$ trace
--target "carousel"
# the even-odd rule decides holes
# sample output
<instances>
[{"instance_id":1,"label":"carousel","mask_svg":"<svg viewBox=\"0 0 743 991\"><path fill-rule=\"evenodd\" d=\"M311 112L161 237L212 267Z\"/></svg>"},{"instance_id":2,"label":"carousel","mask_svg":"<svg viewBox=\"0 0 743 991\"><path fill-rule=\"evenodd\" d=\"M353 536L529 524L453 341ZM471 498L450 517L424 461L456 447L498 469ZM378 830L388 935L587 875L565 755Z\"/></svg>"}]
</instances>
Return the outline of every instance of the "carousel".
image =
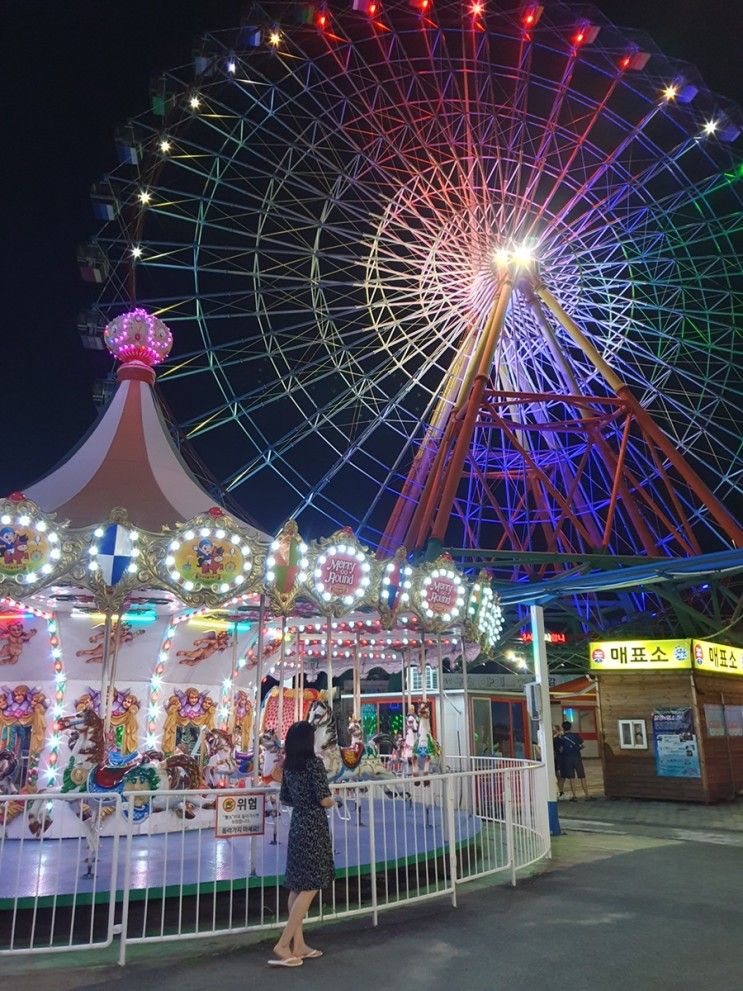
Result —
<instances>
[{"instance_id":1,"label":"carousel","mask_svg":"<svg viewBox=\"0 0 743 991\"><path fill-rule=\"evenodd\" d=\"M428 698L426 669L437 671L439 687L444 663L491 650L501 631L501 609L485 573L472 582L445 556L416 566L402 547L389 557L376 557L347 529L307 542L292 519L273 537L222 508L190 472L171 439L155 391L155 366L168 355L173 340L165 323L141 309L117 317L105 330L105 344L119 363L117 393L90 433L62 463L39 482L0 501L0 796L0 820L5 854L21 840L31 887L56 896L78 883L61 852L36 878L32 838L75 841L86 834L91 857L105 856L105 837L115 835L122 812L134 819L128 825L152 854L168 832L192 831L192 846L209 844L217 864L219 840L213 836L214 794L220 790L269 789L272 827L250 865L253 874L279 876L282 838L288 825L274 796L281 766L281 741L293 721L307 718L316 726L316 745L333 783L389 778L391 788L406 787L406 779L446 767L444 693ZM385 740L365 736L361 715L361 679L374 668L402 673L404 720ZM76 793L100 796L101 815L85 815L71 802L53 806L45 798ZM341 723L334 685L343 674L352 684L353 711ZM412 704L412 685L418 678L419 704ZM177 790L188 792L188 800L171 800ZM353 854L363 860L368 839ZM146 870L136 883L148 886Z\"/></svg>"}]
</instances>

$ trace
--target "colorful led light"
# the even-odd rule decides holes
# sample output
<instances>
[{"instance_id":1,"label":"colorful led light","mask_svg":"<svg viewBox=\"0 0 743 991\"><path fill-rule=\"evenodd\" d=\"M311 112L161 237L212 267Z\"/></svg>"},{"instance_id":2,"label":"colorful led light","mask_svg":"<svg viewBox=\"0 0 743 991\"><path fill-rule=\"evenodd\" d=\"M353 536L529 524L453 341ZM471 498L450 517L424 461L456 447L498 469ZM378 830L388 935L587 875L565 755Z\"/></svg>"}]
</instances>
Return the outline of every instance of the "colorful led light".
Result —
<instances>
[{"instance_id":1,"label":"colorful led light","mask_svg":"<svg viewBox=\"0 0 743 991\"><path fill-rule=\"evenodd\" d=\"M107 325L104 331L104 342L113 356L122 363L126 363L135 361L151 366L157 365L165 359L170 352L173 342L172 335L166 325L158 318L140 307L116 318Z\"/></svg>"}]
</instances>

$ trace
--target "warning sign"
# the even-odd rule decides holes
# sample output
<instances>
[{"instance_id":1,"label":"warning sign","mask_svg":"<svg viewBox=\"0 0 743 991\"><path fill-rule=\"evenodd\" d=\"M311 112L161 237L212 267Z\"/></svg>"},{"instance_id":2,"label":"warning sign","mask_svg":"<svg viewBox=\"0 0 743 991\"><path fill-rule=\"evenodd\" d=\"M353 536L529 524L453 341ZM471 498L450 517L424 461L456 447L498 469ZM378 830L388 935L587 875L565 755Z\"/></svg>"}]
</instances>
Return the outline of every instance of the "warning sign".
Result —
<instances>
[{"instance_id":1,"label":"warning sign","mask_svg":"<svg viewBox=\"0 0 743 991\"><path fill-rule=\"evenodd\" d=\"M263 835L265 828L265 794L261 792L240 792L217 795L215 834L217 838L229 838L239 836L252 836Z\"/></svg>"}]
</instances>

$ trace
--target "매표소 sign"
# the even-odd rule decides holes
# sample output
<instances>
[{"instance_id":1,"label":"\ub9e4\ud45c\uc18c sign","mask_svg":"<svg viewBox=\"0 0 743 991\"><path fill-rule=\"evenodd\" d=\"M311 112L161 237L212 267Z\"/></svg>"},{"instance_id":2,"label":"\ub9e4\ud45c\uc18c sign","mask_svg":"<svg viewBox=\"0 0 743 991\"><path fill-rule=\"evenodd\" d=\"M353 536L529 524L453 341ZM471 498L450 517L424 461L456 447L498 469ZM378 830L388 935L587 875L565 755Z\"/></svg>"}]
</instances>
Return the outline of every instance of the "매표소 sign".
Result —
<instances>
[{"instance_id":1,"label":"\ub9e4\ud45c\uc18c sign","mask_svg":"<svg viewBox=\"0 0 743 991\"><path fill-rule=\"evenodd\" d=\"M591 670L604 671L663 670L691 669L691 645L689 640L668 640L641 640L610 642L593 642L589 644L589 658Z\"/></svg>"},{"instance_id":2,"label":"\ub9e4\ud45c\uc18c sign","mask_svg":"<svg viewBox=\"0 0 743 991\"><path fill-rule=\"evenodd\" d=\"M216 838L229 838L239 836L252 836L263 835L265 828L265 794L261 792L222 793L217 796L215 834Z\"/></svg>"}]
</instances>

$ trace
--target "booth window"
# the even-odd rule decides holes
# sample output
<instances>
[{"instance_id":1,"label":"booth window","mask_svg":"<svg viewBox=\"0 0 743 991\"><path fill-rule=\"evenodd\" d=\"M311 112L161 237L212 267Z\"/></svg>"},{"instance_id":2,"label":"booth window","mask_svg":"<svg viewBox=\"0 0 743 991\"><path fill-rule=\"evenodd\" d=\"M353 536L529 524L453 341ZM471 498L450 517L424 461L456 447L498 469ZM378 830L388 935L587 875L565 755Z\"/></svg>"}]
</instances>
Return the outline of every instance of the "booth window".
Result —
<instances>
[{"instance_id":1,"label":"booth window","mask_svg":"<svg viewBox=\"0 0 743 991\"><path fill-rule=\"evenodd\" d=\"M636 720L629 719L618 721L620 749L640 749L645 750L648 748L646 730L646 724L644 720Z\"/></svg>"}]
</instances>

